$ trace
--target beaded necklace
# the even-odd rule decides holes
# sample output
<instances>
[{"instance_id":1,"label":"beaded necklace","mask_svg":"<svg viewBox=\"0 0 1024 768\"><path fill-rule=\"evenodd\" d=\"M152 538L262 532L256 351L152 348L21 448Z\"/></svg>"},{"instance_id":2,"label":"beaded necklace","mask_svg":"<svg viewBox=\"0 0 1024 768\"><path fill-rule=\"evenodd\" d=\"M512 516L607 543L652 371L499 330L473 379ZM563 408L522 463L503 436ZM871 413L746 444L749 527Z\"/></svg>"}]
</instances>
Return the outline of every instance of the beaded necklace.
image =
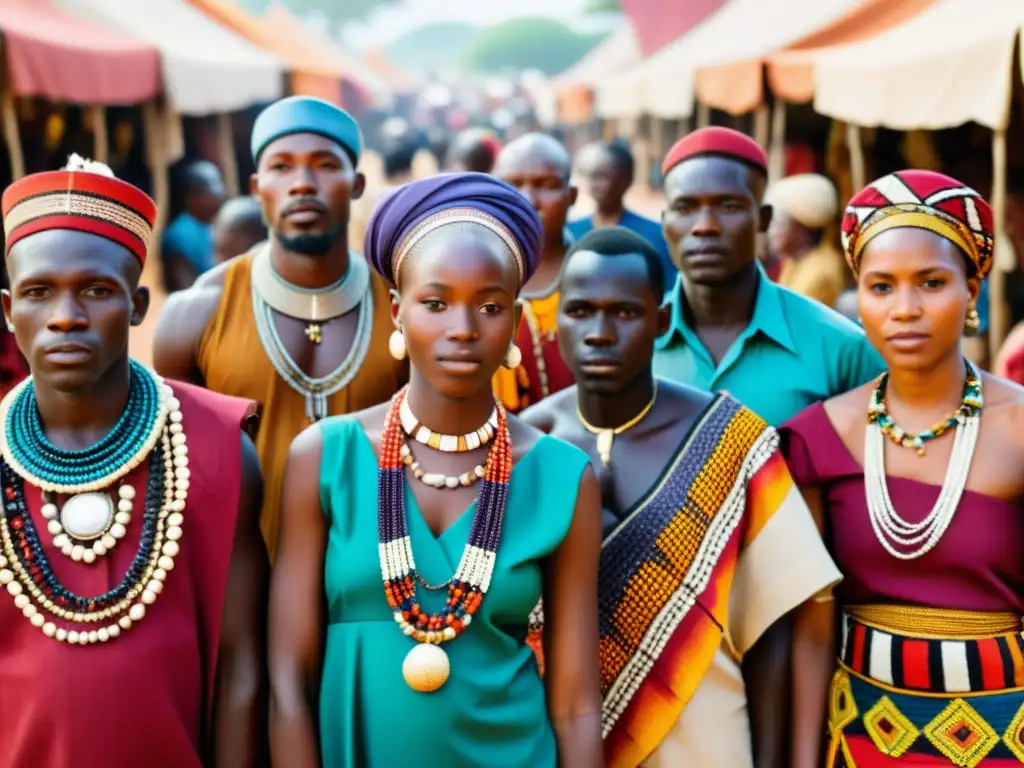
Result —
<instances>
[{"instance_id":1,"label":"beaded necklace","mask_svg":"<svg viewBox=\"0 0 1024 768\"><path fill-rule=\"evenodd\" d=\"M180 413L172 414L169 405L172 395L156 375L137 362L129 361L129 397L124 412L110 432L92 447L82 450L67 450L56 447L46 438L37 405L33 381L27 378L0 403L0 455L16 474L43 491L44 503L41 511L55 546L73 560L91 563L110 552L126 534L134 506L134 488L128 483L117 488L117 506L106 491L144 461L154 448L169 418L180 420ZM57 494L69 496L62 506L57 505Z\"/></svg>"},{"instance_id":2,"label":"beaded necklace","mask_svg":"<svg viewBox=\"0 0 1024 768\"><path fill-rule=\"evenodd\" d=\"M864 478L866 499L871 526L878 542L892 557L906 561L921 557L936 546L952 522L965 489L979 434L983 400L980 374L971 361L965 361L968 373L963 405L958 410L951 454L945 477L938 497L929 514L914 524L901 517L894 507L888 491L884 457L885 438L883 434L884 428L869 414L866 429L864 453ZM882 388L884 381L880 380L876 393Z\"/></svg>"},{"instance_id":3,"label":"beaded necklace","mask_svg":"<svg viewBox=\"0 0 1024 768\"><path fill-rule=\"evenodd\" d=\"M969 361L965 361L967 372L965 379L961 404L947 418L918 434L909 433L898 426L889 414L886 399L888 372L882 374L873 392L867 415L868 423L876 425L884 436L896 445L915 450L919 456L924 456L926 443L937 438L966 419L979 413L983 405L981 380L975 368Z\"/></svg>"},{"instance_id":4,"label":"beaded necklace","mask_svg":"<svg viewBox=\"0 0 1024 768\"><path fill-rule=\"evenodd\" d=\"M407 389L402 389L392 400L383 430L378 478L378 513L380 562L387 600L399 629L418 644L407 655L403 664L403 674L408 685L417 691L432 692L446 683L450 669L447 654L439 647L441 643L453 640L469 626L489 587L500 538L512 466L512 449L505 409L498 403L496 436L489 450L470 535L457 569L449 584L446 605L436 613L425 613L417 596L417 573L406 522L405 503L405 473L400 449L404 443L400 412Z\"/></svg>"},{"instance_id":5,"label":"beaded necklace","mask_svg":"<svg viewBox=\"0 0 1024 768\"><path fill-rule=\"evenodd\" d=\"M5 405L0 453L26 480L45 491L68 494L87 492L108 486L135 468L153 448L162 430L167 407L162 408L157 379L139 363L133 360L129 364L130 376L129 396L124 412L110 432L92 447L82 450L67 450L56 447L46 438L36 401L35 392L31 377L19 385Z\"/></svg>"},{"instance_id":6,"label":"beaded necklace","mask_svg":"<svg viewBox=\"0 0 1024 768\"><path fill-rule=\"evenodd\" d=\"M25 478L6 458L0 459L0 483L4 513L0 518L0 585L13 597L15 605L34 626L56 641L85 645L112 640L144 618L148 608L156 602L179 553L190 478L187 443L179 403L168 386L152 373L153 380L168 411L159 438L159 447L149 452L149 475L139 548L124 577L117 586L101 595L82 597L64 586L54 574L28 509L24 493Z\"/></svg>"}]
</instances>

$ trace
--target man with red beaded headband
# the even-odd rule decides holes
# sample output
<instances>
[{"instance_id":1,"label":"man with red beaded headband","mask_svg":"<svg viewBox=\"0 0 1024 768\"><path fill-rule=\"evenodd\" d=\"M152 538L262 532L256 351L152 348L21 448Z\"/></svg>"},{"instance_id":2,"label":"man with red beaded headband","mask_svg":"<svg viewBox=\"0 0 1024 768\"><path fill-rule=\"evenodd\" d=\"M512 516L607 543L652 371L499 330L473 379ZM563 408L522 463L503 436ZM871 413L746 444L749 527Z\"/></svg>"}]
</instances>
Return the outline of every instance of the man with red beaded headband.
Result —
<instances>
[{"instance_id":1,"label":"man with red beaded headband","mask_svg":"<svg viewBox=\"0 0 1024 768\"><path fill-rule=\"evenodd\" d=\"M64 170L27 176L5 190L2 201L10 291L2 294L6 320L30 366L32 376L0 402L0 583L6 593L0 601L0 690L19 698L3 708L4 740L1 768L255 765L262 757L261 706L266 560L257 525L262 483L254 445L243 429L253 404L162 378L128 357L128 330L142 322L149 305L149 292L138 284L153 235L156 206L142 191L113 177L108 167L74 157Z\"/></svg>"}]
</instances>

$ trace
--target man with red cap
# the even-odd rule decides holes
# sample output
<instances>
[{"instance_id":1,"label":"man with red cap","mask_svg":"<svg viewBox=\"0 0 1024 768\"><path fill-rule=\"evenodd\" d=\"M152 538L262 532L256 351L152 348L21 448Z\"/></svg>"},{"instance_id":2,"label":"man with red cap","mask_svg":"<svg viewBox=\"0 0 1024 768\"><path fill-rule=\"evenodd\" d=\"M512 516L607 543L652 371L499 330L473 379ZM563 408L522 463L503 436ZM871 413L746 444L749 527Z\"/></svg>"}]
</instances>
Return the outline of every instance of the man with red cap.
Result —
<instances>
[{"instance_id":1,"label":"man with red cap","mask_svg":"<svg viewBox=\"0 0 1024 768\"><path fill-rule=\"evenodd\" d=\"M2 293L5 319L28 363L32 374L0 401L0 587L0 690L4 691L2 768L109 768L113 766L253 766L262 760L261 693L264 688L263 639L267 562L257 523L263 484L253 442L243 429L255 405L161 377L128 357L129 328L143 323L150 293L138 284L152 239L157 206L141 190L114 178L108 167L73 157L67 169L25 177L5 190L1 201L11 290Z\"/></svg>"},{"instance_id":2,"label":"man with red cap","mask_svg":"<svg viewBox=\"0 0 1024 768\"><path fill-rule=\"evenodd\" d=\"M662 217L663 233L681 275L670 292L671 328L657 340L655 374L710 391L727 391L773 426L783 423L806 406L858 386L881 372L883 365L858 326L832 310L766 280L755 256L758 235L767 231L773 211L763 200L767 179L767 157L758 144L744 134L725 128L715 127L698 130L676 143L662 164L667 205Z\"/></svg>"}]
</instances>

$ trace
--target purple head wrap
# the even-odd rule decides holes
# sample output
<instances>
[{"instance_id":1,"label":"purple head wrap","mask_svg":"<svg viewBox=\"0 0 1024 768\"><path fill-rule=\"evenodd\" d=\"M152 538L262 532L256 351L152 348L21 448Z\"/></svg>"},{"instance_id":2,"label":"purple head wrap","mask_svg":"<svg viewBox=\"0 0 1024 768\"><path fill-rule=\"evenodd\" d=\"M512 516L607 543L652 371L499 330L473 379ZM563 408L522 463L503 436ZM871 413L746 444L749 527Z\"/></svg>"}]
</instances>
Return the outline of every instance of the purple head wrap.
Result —
<instances>
[{"instance_id":1,"label":"purple head wrap","mask_svg":"<svg viewBox=\"0 0 1024 768\"><path fill-rule=\"evenodd\" d=\"M542 245L542 227L539 217L528 200L511 185L486 174L468 172L435 176L403 185L389 195L377 205L367 227L364 253L371 266L386 280L394 286L399 266L412 247L431 231L451 223L473 223L489 229L502 238L515 258L520 272L520 287L530 278L539 263Z\"/></svg>"}]
</instances>

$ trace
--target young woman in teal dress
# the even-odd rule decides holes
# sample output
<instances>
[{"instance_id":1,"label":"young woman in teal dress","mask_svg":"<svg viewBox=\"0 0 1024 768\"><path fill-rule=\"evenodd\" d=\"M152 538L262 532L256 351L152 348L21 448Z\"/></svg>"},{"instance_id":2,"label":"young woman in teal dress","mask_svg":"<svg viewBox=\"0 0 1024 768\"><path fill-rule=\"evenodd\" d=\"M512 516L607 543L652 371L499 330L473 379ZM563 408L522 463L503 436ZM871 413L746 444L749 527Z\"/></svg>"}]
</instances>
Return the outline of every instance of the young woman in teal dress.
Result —
<instances>
[{"instance_id":1,"label":"young woman in teal dress","mask_svg":"<svg viewBox=\"0 0 1024 768\"><path fill-rule=\"evenodd\" d=\"M292 445L283 484L280 533L270 606L271 739L274 764L296 768L387 768L426 760L437 765L546 768L602 766L596 581L601 539L600 494L586 454L509 416L494 398L489 382L499 365L518 365L513 336L519 320L518 293L539 260L541 222L525 198L505 183L481 174L451 174L402 186L378 206L367 228L366 257L394 287L392 354L410 359L410 384L389 403L351 415L326 419L300 435ZM546 610L544 680L527 640L530 613L542 596Z\"/></svg>"}]
</instances>

